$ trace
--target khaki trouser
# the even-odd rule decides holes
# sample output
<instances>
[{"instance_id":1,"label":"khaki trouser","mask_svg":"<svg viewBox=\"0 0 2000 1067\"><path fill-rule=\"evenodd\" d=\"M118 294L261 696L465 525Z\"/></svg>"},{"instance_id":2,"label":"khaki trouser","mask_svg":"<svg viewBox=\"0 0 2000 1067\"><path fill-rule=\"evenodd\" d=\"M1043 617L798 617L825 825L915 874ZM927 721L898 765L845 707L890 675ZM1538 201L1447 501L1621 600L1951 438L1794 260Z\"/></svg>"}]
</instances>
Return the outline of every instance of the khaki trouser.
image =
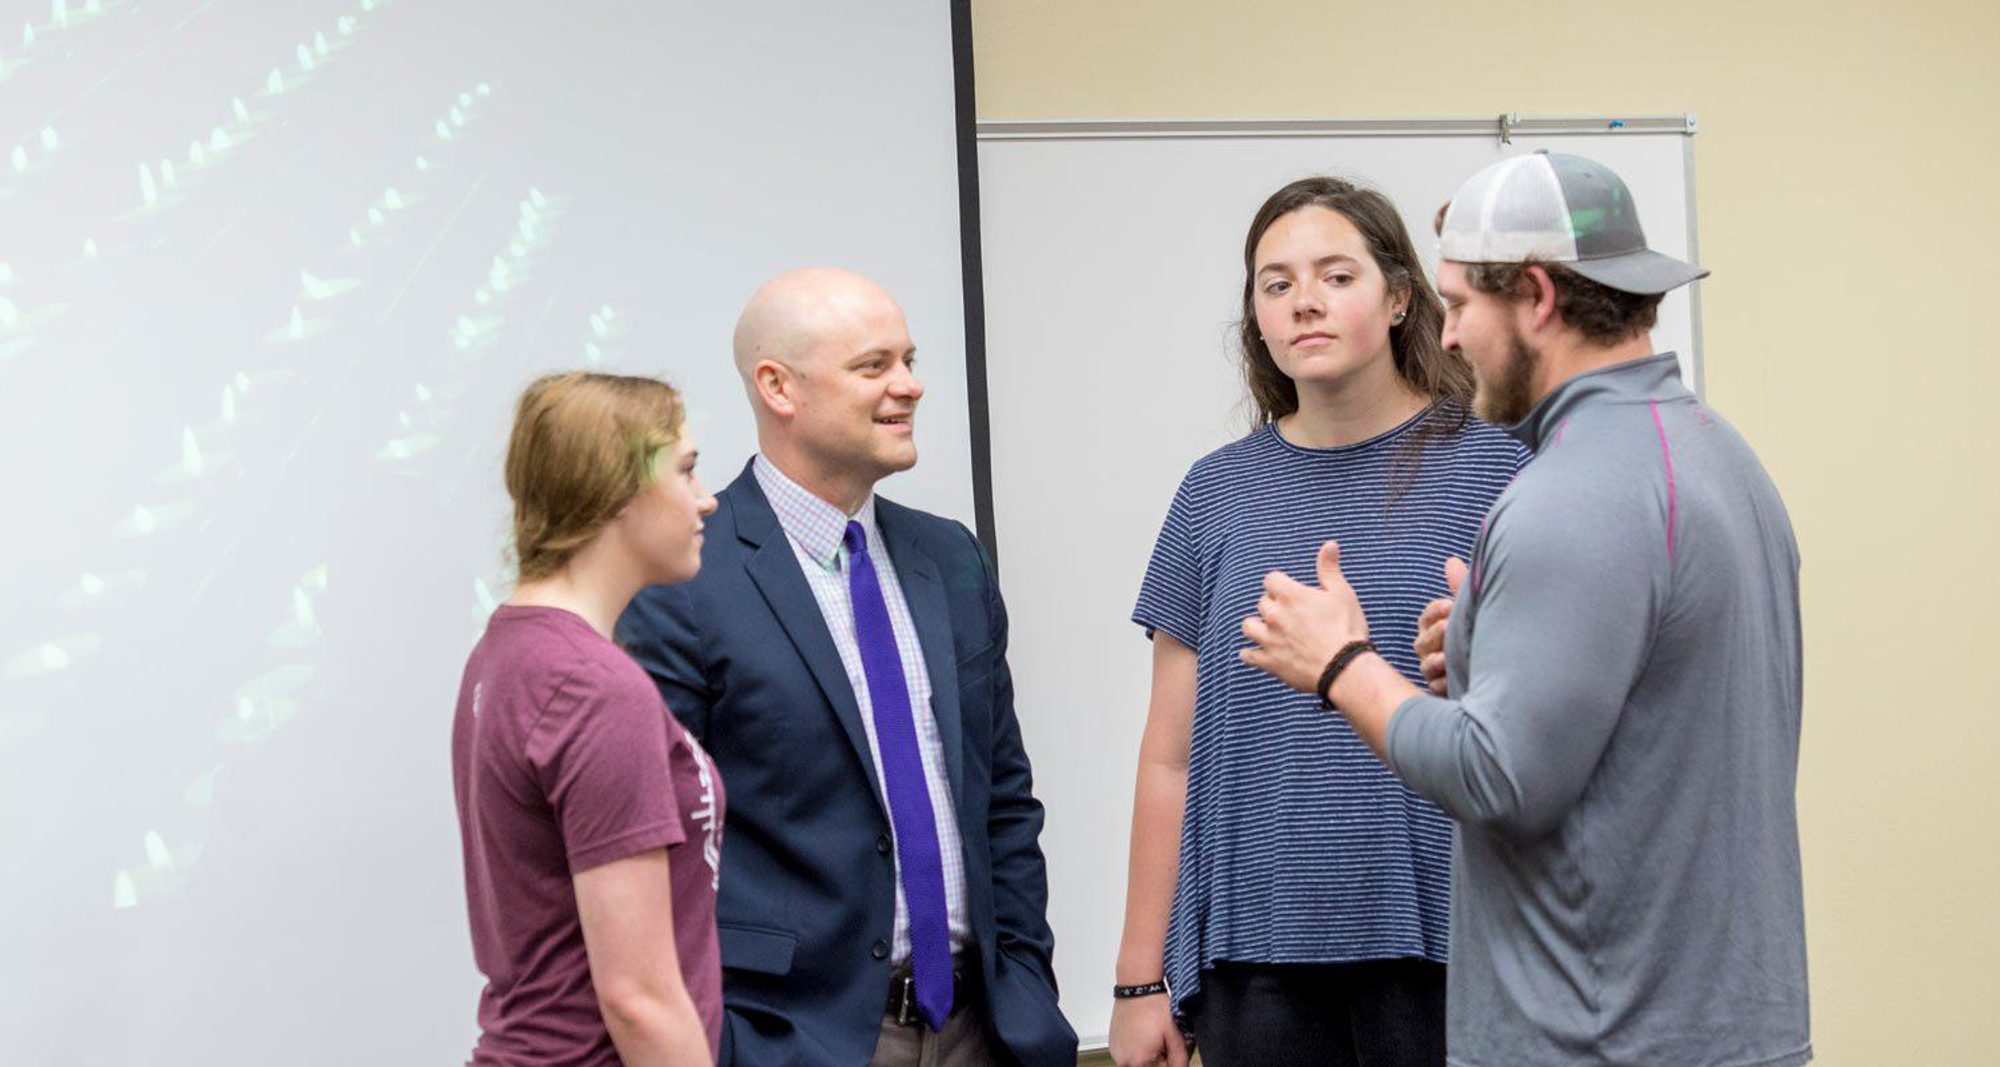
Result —
<instances>
[{"instance_id":1,"label":"khaki trouser","mask_svg":"<svg viewBox=\"0 0 2000 1067\"><path fill-rule=\"evenodd\" d=\"M871 1067L992 1067L997 1061L992 1052L983 1019L977 1011L961 1005L948 1017L942 1030L934 1033L925 1026L901 1026L893 1017L885 1015Z\"/></svg>"}]
</instances>

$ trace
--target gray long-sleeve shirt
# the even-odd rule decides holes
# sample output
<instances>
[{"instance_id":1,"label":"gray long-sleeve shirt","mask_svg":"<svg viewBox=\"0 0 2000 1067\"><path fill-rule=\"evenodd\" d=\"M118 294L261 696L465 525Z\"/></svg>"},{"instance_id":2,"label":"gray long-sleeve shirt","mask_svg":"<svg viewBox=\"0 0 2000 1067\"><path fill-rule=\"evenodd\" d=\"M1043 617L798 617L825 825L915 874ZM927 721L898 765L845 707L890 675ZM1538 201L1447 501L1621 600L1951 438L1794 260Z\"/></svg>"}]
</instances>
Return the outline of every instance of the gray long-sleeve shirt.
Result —
<instances>
[{"instance_id":1,"label":"gray long-sleeve shirt","mask_svg":"<svg viewBox=\"0 0 2000 1067\"><path fill-rule=\"evenodd\" d=\"M1388 760L1401 778L1458 819L1449 981L1449 1062L1466 1067L1565 1064L1733 1067L1801 1064L1811 1059L1795 785L1801 712L1801 652L1795 541L1779 494L1743 438L1680 384L1676 359L1664 354L1576 376L1549 395L1512 432L1538 454L1494 505L1447 634L1448 699L1416 695L1399 707L1389 729Z\"/></svg>"}]
</instances>

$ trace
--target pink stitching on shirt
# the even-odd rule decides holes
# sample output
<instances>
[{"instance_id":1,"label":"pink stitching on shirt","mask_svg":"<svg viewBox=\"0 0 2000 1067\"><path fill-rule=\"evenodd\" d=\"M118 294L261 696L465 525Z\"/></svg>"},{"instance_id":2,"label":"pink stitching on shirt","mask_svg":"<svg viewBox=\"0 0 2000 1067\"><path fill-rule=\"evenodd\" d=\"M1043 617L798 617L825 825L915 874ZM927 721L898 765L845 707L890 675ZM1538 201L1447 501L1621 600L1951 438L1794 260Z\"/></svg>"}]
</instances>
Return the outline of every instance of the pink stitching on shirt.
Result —
<instances>
[{"instance_id":1,"label":"pink stitching on shirt","mask_svg":"<svg viewBox=\"0 0 2000 1067\"><path fill-rule=\"evenodd\" d=\"M1473 594L1477 596L1481 588L1483 573L1483 553L1479 550L1483 548L1487 531L1490 525L1492 514L1490 508L1487 515L1482 518L1478 532L1475 538L1472 559L1468 566L1470 587Z\"/></svg>"},{"instance_id":2,"label":"pink stitching on shirt","mask_svg":"<svg viewBox=\"0 0 2000 1067\"><path fill-rule=\"evenodd\" d=\"M1670 450L1657 400L1649 400L1649 404L1658 434L1667 480L1667 519L1666 542L1670 562L1674 556L1674 532L1677 503L1677 490Z\"/></svg>"}]
</instances>

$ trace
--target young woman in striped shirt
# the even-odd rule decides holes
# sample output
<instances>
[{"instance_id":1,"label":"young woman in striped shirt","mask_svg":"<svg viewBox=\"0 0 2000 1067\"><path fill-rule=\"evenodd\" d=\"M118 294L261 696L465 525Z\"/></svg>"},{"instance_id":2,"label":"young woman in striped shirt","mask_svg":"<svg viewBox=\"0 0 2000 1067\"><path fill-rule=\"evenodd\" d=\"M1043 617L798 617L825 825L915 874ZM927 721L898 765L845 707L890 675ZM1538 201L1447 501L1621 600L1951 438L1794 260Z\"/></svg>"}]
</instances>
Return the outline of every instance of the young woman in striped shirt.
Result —
<instances>
[{"instance_id":1,"label":"young woman in striped shirt","mask_svg":"<svg viewBox=\"0 0 2000 1067\"><path fill-rule=\"evenodd\" d=\"M1444 969L1448 931L1451 825L1441 811L1403 788L1339 717L1240 661L1242 618L1252 614L1271 569L1311 583L1320 544L1336 538L1382 654L1421 685L1412 643L1423 605L1446 594L1446 560L1470 555L1483 515L1527 456L1519 444L1468 414L1474 377L1464 357L1441 347L1442 309L1391 201L1340 178L1301 179L1275 192L1256 213L1245 243L1241 350L1258 426L1245 437L1197 460L1174 495L1132 616L1154 640L1152 693L1140 758L1111 1050L1120 1067L1187 1061L1186 1027L1209 1067L1294 1064L1435 1065L1444 1063Z\"/></svg>"}]
</instances>

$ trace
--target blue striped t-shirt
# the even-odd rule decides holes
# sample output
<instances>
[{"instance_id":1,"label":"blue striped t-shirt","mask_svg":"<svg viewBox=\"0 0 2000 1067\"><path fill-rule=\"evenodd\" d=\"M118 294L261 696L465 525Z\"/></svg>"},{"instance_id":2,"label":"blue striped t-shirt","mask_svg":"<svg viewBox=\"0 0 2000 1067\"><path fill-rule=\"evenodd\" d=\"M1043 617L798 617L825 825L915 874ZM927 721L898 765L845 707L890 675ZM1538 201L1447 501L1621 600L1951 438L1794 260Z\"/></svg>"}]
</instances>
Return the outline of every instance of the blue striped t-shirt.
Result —
<instances>
[{"instance_id":1,"label":"blue striped t-shirt","mask_svg":"<svg viewBox=\"0 0 2000 1067\"><path fill-rule=\"evenodd\" d=\"M1426 418L1421 414L1376 438L1336 448L1296 447L1269 424L1195 462L1173 498L1145 577L1132 620L1198 651L1198 676L1178 874L1167 938L1165 968L1177 1012L1198 989L1201 970L1213 962L1316 963L1407 957L1447 960L1452 827L1445 814L1401 785L1338 714L1240 661L1242 619L1255 611L1265 574L1274 568L1313 585L1317 550L1328 538L1340 541L1342 570L1357 592L1381 655L1414 682L1422 677L1411 645L1422 606L1447 592L1443 571L1447 556L1470 558L1484 515L1529 454L1496 428L1477 420L1427 443L1412 479L1405 445ZM1404 485L1391 504L1392 478Z\"/></svg>"}]
</instances>

